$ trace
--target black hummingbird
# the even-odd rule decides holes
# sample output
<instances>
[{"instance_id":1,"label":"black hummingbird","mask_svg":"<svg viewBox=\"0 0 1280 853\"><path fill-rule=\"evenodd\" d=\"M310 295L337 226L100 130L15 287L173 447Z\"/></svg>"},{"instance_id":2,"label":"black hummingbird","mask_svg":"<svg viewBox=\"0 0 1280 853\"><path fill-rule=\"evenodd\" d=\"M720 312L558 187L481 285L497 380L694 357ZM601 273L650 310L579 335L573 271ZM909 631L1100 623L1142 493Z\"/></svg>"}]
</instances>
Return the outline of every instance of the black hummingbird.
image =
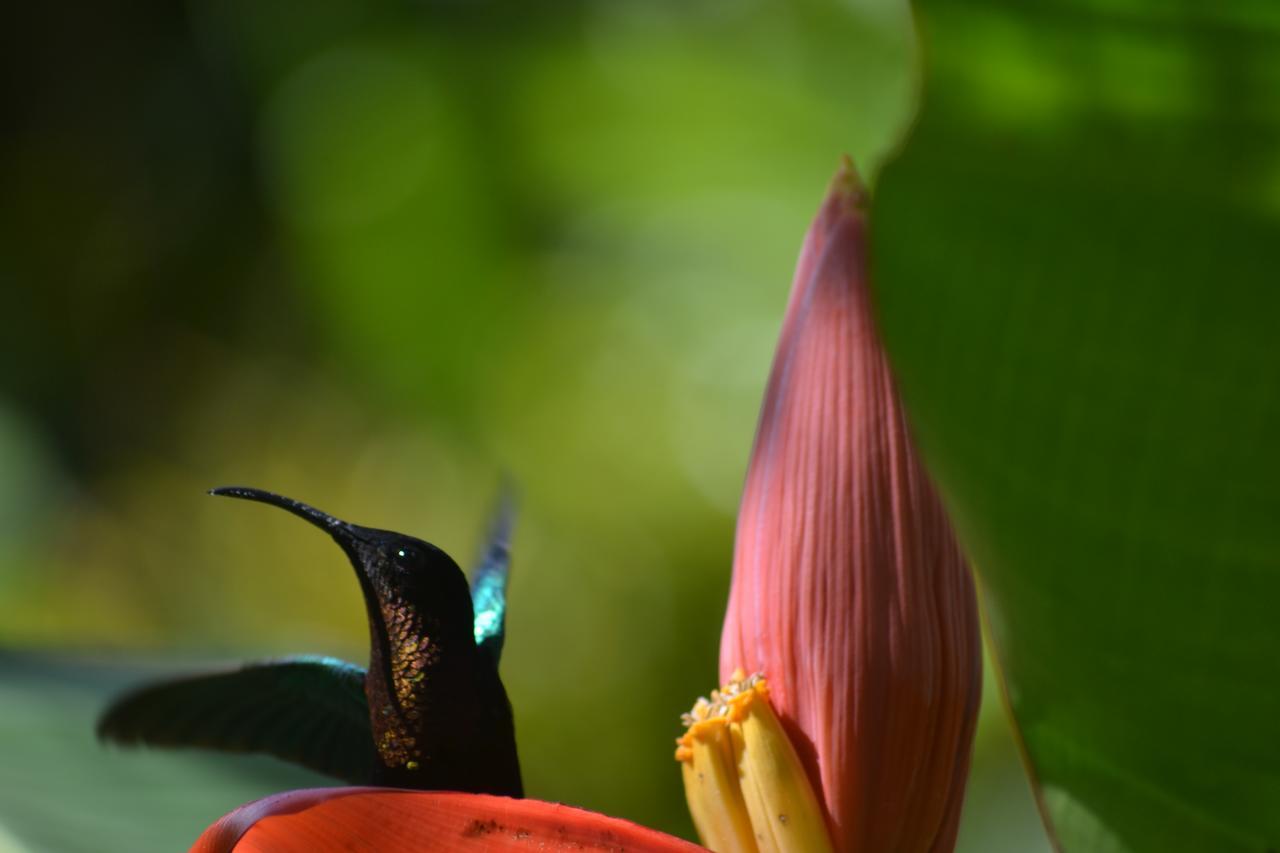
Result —
<instances>
[{"instance_id":1,"label":"black hummingbird","mask_svg":"<svg viewBox=\"0 0 1280 853\"><path fill-rule=\"evenodd\" d=\"M441 549L411 536L349 524L291 498L252 488L224 487L209 492L279 506L328 532L353 562L364 595L370 629L369 669L329 657L301 656L248 664L237 670L200 675L145 686L115 701L97 724L98 737L122 743L268 753L355 784L523 796L511 707L497 670L505 624L505 589L509 563L510 500L502 500L489 541L470 586L457 564Z\"/></svg>"}]
</instances>

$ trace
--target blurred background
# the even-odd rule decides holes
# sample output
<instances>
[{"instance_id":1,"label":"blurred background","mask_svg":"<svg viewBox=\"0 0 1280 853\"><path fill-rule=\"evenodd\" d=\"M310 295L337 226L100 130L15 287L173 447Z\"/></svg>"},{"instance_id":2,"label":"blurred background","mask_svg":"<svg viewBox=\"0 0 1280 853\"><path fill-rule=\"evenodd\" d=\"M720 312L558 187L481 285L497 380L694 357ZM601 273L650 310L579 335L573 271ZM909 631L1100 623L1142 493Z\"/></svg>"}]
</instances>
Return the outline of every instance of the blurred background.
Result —
<instances>
[{"instance_id":1,"label":"blurred background","mask_svg":"<svg viewBox=\"0 0 1280 853\"><path fill-rule=\"evenodd\" d=\"M0 275L5 311L0 387L0 851L176 850L233 805L279 789L326 782L271 760L101 748L91 730L102 703L129 683L199 665L307 651L365 661L366 627L354 573L327 539L281 512L205 497L209 486L244 483L280 491L353 521L422 535L469 565L504 471L522 491L503 674L515 708L528 794L584 806L692 837L672 748L680 712L713 686L738 495L798 245L843 151L872 179L910 123L916 90L910 20L901 2L501 2L146 0L122 10L102 4L21 4L0 34L4 105L0 141ZM990 676L960 844L964 851L1048 850Z\"/></svg>"}]
</instances>

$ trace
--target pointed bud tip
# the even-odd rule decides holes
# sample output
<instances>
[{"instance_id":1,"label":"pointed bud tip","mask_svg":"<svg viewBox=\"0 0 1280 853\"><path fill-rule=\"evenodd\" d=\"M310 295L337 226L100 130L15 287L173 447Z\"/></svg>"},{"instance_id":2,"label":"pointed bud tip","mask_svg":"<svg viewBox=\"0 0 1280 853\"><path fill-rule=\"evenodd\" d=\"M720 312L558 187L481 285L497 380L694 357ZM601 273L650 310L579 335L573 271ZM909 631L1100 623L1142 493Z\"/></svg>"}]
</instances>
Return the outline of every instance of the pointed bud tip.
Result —
<instances>
[{"instance_id":1,"label":"pointed bud tip","mask_svg":"<svg viewBox=\"0 0 1280 853\"><path fill-rule=\"evenodd\" d=\"M848 209L864 211L868 200L867 189L858 172L851 157L847 154L842 154L838 168L831 182L829 189L830 195L843 201Z\"/></svg>"}]
</instances>

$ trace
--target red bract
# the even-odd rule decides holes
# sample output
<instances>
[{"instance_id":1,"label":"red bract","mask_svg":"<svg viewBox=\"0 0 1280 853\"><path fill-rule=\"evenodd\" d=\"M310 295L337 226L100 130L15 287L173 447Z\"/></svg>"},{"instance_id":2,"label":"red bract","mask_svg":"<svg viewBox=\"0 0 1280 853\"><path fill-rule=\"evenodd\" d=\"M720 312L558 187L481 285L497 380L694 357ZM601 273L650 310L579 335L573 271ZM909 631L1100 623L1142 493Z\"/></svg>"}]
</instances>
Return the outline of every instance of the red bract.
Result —
<instances>
[{"instance_id":1,"label":"red bract","mask_svg":"<svg viewBox=\"0 0 1280 853\"><path fill-rule=\"evenodd\" d=\"M560 804L485 795L415 791L380 788L326 788L290 791L250 803L225 816L206 830L191 849L192 853L324 853L331 851L493 851L620 850L657 853L695 853L704 849L680 839L619 819Z\"/></svg>"},{"instance_id":2,"label":"red bract","mask_svg":"<svg viewBox=\"0 0 1280 853\"><path fill-rule=\"evenodd\" d=\"M836 848L858 851L920 851L953 849L979 701L981 672L980 637L971 577L938 497L914 449L904 411L874 323L867 277L865 195L847 161L805 239L762 411L738 520L732 587L722 638L720 676L727 683L736 668L768 677L772 701L824 802Z\"/></svg>"}]
</instances>

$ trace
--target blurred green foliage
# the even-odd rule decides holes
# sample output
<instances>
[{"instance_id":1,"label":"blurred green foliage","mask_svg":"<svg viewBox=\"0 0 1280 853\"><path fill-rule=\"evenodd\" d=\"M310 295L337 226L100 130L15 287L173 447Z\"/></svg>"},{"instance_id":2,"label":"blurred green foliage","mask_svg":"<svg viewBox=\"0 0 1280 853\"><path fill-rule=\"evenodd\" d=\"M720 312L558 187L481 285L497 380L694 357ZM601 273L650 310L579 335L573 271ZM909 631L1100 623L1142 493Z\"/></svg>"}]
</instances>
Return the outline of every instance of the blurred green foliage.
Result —
<instances>
[{"instance_id":1,"label":"blurred green foliage","mask_svg":"<svg viewBox=\"0 0 1280 853\"><path fill-rule=\"evenodd\" d=\"M1280 848L1280 618L1280 452L1280 324L1280 9L1275 4L1069 0L1041 3L919 3L929 73L916 129L900 157L884 171L872 216L874 269L886 337L920 440L983 581L986 608L1014 710L1059 840L1066 851L1260 851Z\"/></svg>"},{"instance_id":2,"label":"blurred green foliage","mask_svg":"<svg viewBox=\"0 0 1280 853\"><path fill-rule=\"evenodd\" d=\"M298 782L274 764L98 752L89 727L98 706L127 681L199 658L237 659L306 650L362 659L367 647L358 589L341 555L321 536L285 515L204 497L207 487L238 482L284 492L354 521L422 535L467 562L502 470L522 488L504 674L514 704L529 794L572 802L684 834L691 832L671 751L680 712L713 685L736 505L763 386L799 243L842 151L873 176L909 123L915 83L907 11L900 2L569 2L558 4L237 0L150 1L129 8L25 4L2 33L9 129L0 140L0 276L7 298L0 367L0 644L29 653L4 662L0 832L33 849L75 849L69 835L92 838L96 848L173 850L238 800ZM998 711L984 716L963 843L968 850L1036 851L1045 844ZM90 665L85 654L119 660L175 656L144 671ZM30 650L59 650L34 668ZM181 808L158 795L188 792Z\"/></svg>"}]
</instances>

